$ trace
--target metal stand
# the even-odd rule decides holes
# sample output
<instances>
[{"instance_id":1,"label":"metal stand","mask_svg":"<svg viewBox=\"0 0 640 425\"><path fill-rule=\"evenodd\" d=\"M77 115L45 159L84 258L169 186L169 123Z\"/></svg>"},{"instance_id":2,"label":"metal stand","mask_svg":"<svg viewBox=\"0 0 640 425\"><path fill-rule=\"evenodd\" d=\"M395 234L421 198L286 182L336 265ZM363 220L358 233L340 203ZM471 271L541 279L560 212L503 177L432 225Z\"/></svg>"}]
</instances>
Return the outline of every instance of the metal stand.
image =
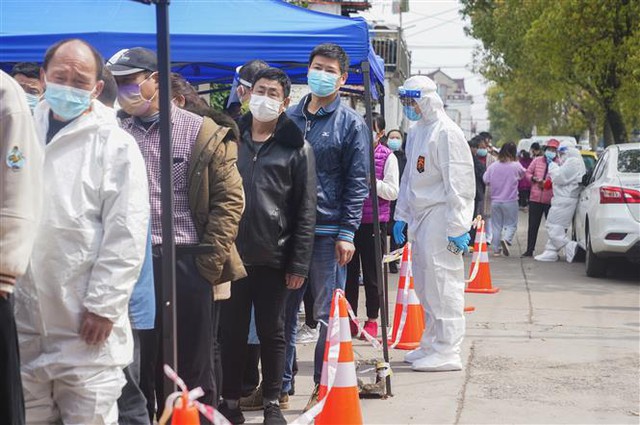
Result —
<instances>
[{"instance_id":1,"label":"metal stand","mask_svg":"<svg viewBox=\"0 0 640 425\"><path fill-rule=\"evenodd\" d=\"M168 11L170 0L151 0L156 6L157 43L159 81L160 121L160 135L161 155L160 159L161 175L162 233L162 291L160 295L162 299L162 310L156 314L162 314L162 347L163 361L168 364L179 374L177 347L177 322L175 302L176 298L175 265L176 260L173 218L173 209L174 202L173 191L171 123L170 68L169 20ZM176 385L165 376L163 382L164 396L176 391ZM163 399L158 403L164 403Z\"/></svg>"},{"instance_id":2,"label":"metal stand","mask_svg":"<svg viewBox=\"0 0 640 425\"><path fill-rule=\"evenodd\" d=\"M382 249L379 216L378 198L376 184L376 173L374 152L371 131L369 131L370 145L370 195L372 200L375 253L375 273L377 281L382 283ZM385 288L385 284L380 284L378 290L381 307L381 320L382 336L383 354L385 362L389 363L388 338L387 332L388 326L387 312L388 306L386 303ZM362 64L365 94L366 121L371 130L373 127L372 116L371 93L370 70L370 63L365 60ZM391 385L391 376L386 376L386 391L388 396L392 396Z\"/></svg>"}]
</instances>

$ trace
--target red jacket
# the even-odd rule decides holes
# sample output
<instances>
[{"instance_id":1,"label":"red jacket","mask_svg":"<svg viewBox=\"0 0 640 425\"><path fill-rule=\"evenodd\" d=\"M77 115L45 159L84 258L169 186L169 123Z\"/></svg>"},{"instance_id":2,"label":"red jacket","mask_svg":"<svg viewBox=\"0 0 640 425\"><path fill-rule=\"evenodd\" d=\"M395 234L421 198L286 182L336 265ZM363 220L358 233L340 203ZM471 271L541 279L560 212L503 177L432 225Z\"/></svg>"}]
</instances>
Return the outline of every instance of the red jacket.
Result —
<instances>
[{"instance_id":1,"label":"red jacket","mask_svg":"<svg viewBox=\"0 0 640 425\"><path fill-rule=\"evenodd\" d=\"M544 180L550 180L547 171L548 167L544 156L534 158L534 159L529 166L524 178L531 182L531 186L530 201L545 204L550 204L553 196L553 188L545 189L540 188L537 182ZM553 161L557 163L557 158ZM532 181L534 177L536 181Z\"/></svg>"}]
</instances>

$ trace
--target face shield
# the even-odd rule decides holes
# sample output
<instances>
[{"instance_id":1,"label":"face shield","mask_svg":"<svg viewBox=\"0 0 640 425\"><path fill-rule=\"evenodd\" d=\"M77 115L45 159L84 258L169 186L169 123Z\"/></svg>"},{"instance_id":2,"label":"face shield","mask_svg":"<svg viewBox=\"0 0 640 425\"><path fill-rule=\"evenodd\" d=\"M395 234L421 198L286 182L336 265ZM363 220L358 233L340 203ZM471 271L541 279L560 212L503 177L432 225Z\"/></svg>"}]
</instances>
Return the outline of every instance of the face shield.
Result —
<instances>
[{"instance_id":1,"label":"face shield","mask_svg":"<svg viewBox=\"0 0 640 425\"><path fill-rule=\"evenodd\" d=\"M253 84L245 80L240 77L239 73L242 66L238 66L235 71L235 73L232 85L230 91L229 99L226 106L227 108L234 103L239 103L243 105L247 105L250 98L250 92Z\"/></svg>"},{"instance_id":2,"label":"face shield","mask_svg":"<svg viewBox=\"0 0 640 425\"><path fill-rule=\"evenodd\" d=\"M399 98L403 108L404 115L411 121L417 121L421 118L422 114L416 110L417 102L422 96L422 91L418 89L409 89L404 87L400 87L398 91Z\"/></svg>"}]
</instances>

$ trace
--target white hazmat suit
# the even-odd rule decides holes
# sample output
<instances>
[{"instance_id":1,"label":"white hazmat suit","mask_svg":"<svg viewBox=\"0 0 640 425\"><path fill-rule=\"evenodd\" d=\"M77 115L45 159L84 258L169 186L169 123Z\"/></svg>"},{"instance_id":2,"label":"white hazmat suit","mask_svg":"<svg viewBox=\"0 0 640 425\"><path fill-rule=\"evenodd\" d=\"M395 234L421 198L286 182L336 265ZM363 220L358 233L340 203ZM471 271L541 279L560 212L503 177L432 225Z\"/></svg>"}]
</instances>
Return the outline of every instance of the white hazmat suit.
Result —
<instances>
[{"instance_id":1,"label":"white hazmat suit","mask_svg":"<svg viewBox=\"0 0 640 425\"><path fill-rule=\"evenodd\" d=\"M94 99L90 110L63 127L45 148L43 217L40 224L29 268L17 287L16 302L16 317L21 353L21 368L25 398L27 423L40 424L56 423L60 420L65 424L116 424L118 419L117 400L125 381L122 369L132 361L133 344L128 315L128 302L143 262L147 237L149 206L145 163L134 139L118 127L114 113ZM112 321L113 328L107 340L99 345L88 345L80 336L81 319L86 311ZM45 100L34 110L38 137L44 145L49 123L49 106Z\"/></svg>"},{"instance_id":2,"label":"white hazmat suit","mask_svg":"<svg viewBox=\"0 0 640 425\"><path fill-rule=\"evenodd\" d=\"M558 261L558 251L565 247L567 261L572 262L577 244L567 237L567 230L570 226L577 206L581 189L580 183L587 170L579 150L574 147L562 144L560 150L567 150L561 157L561 165L554 162L549 164L549 176L553 185L553 197L551 201L551 207L547 218L546 225L548 240L543 253L534 258L539 261Z\"/></svg>"},{"instance_id":3,"label":"white hazmat suit","mask_svg":"<svg viewBox=\"0 0 640 425\"><path fill-rule=\"evenodd\" d=\"M422 96L416 100L422 116L409 131L406 145L407 165L402 177L394 220L407 222L409 238L413 249L413 272L416 292L425 311L426 327L420 343L420 348L407 354L405 360L412 363L413 369L421 371L456 370L461 369L460 346L465 333L464 302L464 292L465 286L463 256L454 254L447 249L448 237L457 237L468 232L471 226L474 205L475 183L472 155L462 131L446 114L435 83L425 76L415 76L408 79L403 87L408 90L419 90Z\"/></svg>"}]
</instances>

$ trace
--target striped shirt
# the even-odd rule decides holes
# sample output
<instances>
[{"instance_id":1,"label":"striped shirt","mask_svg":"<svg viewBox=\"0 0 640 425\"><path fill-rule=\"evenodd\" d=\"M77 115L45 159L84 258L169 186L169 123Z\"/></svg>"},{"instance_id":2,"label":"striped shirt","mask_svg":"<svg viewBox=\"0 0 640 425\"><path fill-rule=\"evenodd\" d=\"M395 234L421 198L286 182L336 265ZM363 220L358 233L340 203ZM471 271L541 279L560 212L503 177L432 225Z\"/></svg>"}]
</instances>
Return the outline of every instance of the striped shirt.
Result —
<instances>
[{"instance_id":1,"label":"striped shirt","mask_svg":"<svg viewBox=\"0 0 640 425\"><path fill-rule=\"evenodd\" d=\"M200 243L197 231L189 205L188 190L188 173L192 150L203 122L203 118L176 107L172 107L171 115L172 125L173 174L174 192L174 232L176 245L188 245ZM122 128L128 132L136 139L146 163L148 177L151 215L151 229L152 245L158 245L162 243L161 203L160 162L160 138L159 121L146 128L139 119L134 117L123 119L121 123Z\"/></svg>"}]
</instances>

